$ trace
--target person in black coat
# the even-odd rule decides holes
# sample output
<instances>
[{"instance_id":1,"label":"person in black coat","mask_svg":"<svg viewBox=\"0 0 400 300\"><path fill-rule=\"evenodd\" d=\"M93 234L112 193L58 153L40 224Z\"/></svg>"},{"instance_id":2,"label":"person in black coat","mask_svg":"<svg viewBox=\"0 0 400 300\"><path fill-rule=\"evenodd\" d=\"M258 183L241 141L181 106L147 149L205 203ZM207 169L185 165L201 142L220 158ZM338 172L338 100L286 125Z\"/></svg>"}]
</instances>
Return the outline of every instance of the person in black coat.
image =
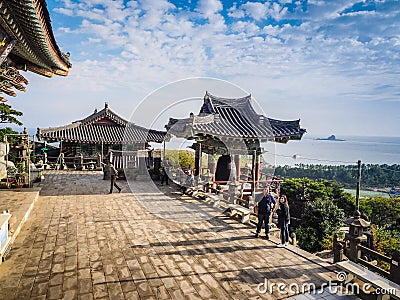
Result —
<instances>
[{"instance_id":1,"label":"person in black coat","mask_svg":"<svg viewBox=\"0 0 400 300\"><path fill-rule=\"evenodd\" d=\"M278 227L280 228L281 232L281 244L278 245L278 247L284 247L288 245L289 239L289 231L288 227L290 223L290 213L287 198L285 195L281 195L279 199L279 207L276 212L277 212L278 218Z\"/></svg>"},{"instance_id":2,"label":"person in black coat","mask_svg":"<svg viewBox=\"0 0 400 300\"><path fill-rule=\"evenodd\" d=\"M121 192L121 188L116 184L116 180L118 177L118 172L114 166L115 165L111 164L109 165L110 171L111 181L111 185L109 194L112 194L113 190L114 185L120 193Z\"/></svg>"},{"instance_id":3,"label":"person in black coat","mask_svg":"<svg viewBox=\"0 0 400 300\"><path fill-rule=\"evenodd\" d=\"M269 239L269 231L270 227L269 223L271 211L272 213L275 207L276 203L276 202L274 198L270 193L269 187L267 186L263 188L263 193L260 194L256 196L255 201L255 209L257 212L258 221L256 231L255 237L259 237L260 232L261 232L262 225L264 222L265 228L266 239Z\"/></svg>"},{"instance_id":4,"label":"person in black coat","mask_svg":"<svg viewBox=\"0 0 400 300\"><path fill-rule=\"evenodd\" d=\"M161 184L162 186L165 180L166 185L169 185L169 174L171 165L168 158L166 158L164 163L163 161L162 173L161 180Z\"/></svg>"}]
</instances>

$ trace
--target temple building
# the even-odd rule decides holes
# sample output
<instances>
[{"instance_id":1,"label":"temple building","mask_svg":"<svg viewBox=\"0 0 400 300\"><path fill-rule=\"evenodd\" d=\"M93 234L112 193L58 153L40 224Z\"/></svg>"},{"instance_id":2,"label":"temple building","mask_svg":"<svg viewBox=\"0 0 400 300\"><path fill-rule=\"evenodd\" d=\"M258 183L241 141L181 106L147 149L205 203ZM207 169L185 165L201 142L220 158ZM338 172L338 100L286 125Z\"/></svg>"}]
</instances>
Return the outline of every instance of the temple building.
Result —
<instances>
[{"instance_id":1,"label":"temple building","mask_svg":"<svg viewBox=\"0 0 400 300\"><path fill-rule=\"evenodd\" d=\"M240 155L252 155L252 176L251 181L254 187L260 178L260 157L262 153L262 143L271 142L286 143L290 140L300 140L306 130L300 127L300 120L286 121L273 119L257 113L252 106L251 95L240 98L220 98L206 92L202 106L198 115L190 114L189 118L179 119L170 118L169 123L165 126L169 135L195 141L191 147L195 150L195 176L202 174L202 153L219 156L216 166L210 159L208 168L213 177L214 181L221 183L242 178L240 172L241 166ZM230 170L235 170L236 174L230 174Z\"/></svg>"},{"instance_id":2,"label":"temple building","mask_svg":"<svg viewBox=\"0 0 400 300\"><path fill-rule=\"evenodd\" d=\"M60 142L60 152L66 157L76 157L82 155L86 157L93 157L97 155L105 156L111 152L115 155L121 156L123 152L126 154L139 150L144 150L150 142L162 143L164 140L166 132L147 129L129 122L118 115L110 109L106 102L105 107L99 111L95 110L94 113L83 119L73 122L68 125L50 128L37 128L37 136L39 140L51 143L56 142ZM120 165L120 167L125 167L125 165Z\"/></svg>"},{"instance_id":3,"label":"temple building","mask_svg":"<svg viewBox=\"0 0 400 300\"><path fill-rule=\"evenodd\" d=\"M15 90L25 91L28 81L24 76L20 74L19 70L30 71L43 76L50 77L55 74L63 76L67 76L71 66L69 55L61 52L57 44L53 34L50 17L45 0L32 0L28 1L12 0L0 0L0 100L2 102L8 101L1 94L6 94L10 96L16 96Z\"/></svg>"}]
</instances>

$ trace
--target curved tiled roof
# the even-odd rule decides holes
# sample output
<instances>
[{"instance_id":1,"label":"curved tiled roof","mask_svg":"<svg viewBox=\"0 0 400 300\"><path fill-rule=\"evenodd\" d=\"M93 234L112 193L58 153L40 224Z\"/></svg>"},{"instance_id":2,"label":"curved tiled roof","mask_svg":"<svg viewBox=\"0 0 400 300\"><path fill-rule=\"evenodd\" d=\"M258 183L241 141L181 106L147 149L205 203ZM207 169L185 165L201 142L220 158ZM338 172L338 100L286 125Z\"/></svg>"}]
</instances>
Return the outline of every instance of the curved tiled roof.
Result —
<instances>
[{"instance_id":1,"label":"curved tiled roof","mask_svg":"<svg viewBox=\"0 0 400 300\"><path fill-rule=\"evenodd\" d=\"M57 44L53 34L50 17L45 0L27 0L23 1L17 0L0 0L0 23L6 31L16 42L9 56L16 65L18 69L26 69L39 74L50 77L54 74L62 75L66 76L71 66L69 59L69 55L61 52Z\"/></svg>"},{"instance_id":2,"label":"curved tiled roof","mask_svg":"<svg viewBox=\"0 0 400 300\"><path fill-rule=\"evenodd\" d=\"M203 103L199 115L184 119L171 119L166 127L168 132L177 136L192 139L198 136L213 136L219 138L231 138L269 140L286 143L288 140L301 139L306 130L300 127L300 120L287 121L272 119L256 113L251 104L251 94L245 97L232 99L216 97L206 92Z\"/></svg>"},{"instance_id":3,"label":"curved tiled roof","mask_svg":"<svg viewBox=\"0 0 400 300\"><path fill-rule=\"evenodd\" d=\"M166 132L153 130L149 130L143 127L136 125L125 120L109 109L107 103L105 108L98 112L96 111L91 115L81 120L76 121L71 124L54 128L38 129L38 139L53 142L59 141L81 143L113 144L132 143L161 142L165 139Z\"/></svg>"}]
</instances>

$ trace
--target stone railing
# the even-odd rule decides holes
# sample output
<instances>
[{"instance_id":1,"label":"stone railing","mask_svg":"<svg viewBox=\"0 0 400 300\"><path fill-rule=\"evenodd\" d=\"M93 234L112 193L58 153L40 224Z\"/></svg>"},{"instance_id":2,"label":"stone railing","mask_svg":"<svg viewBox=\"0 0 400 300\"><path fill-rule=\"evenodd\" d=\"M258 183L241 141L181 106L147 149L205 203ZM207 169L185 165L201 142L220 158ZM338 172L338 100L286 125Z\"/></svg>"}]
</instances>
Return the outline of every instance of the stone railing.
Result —
<instances>
[{"instance_id":1,"label":"stone railing","mask_svg":"<svg viewBox=\"0 0 400 300\"><path fill-rule=\"evenodd\" d=\"M400 251L396 249L393 253L391 258L366 247L360 244L351 245L347 242L339 240L337 235L335 235L333 244L334 258L334 263L339 262L345 260L345 256L348 256L348 259L363 266L376 273L400 285ZM377 262L378 260L386 263L390 265L390 272L377 266ZM350 251L350 247L355 247L355 251ZM350 253L356 253L356 257L352 257Z\"/></svg>"}]
</instances>

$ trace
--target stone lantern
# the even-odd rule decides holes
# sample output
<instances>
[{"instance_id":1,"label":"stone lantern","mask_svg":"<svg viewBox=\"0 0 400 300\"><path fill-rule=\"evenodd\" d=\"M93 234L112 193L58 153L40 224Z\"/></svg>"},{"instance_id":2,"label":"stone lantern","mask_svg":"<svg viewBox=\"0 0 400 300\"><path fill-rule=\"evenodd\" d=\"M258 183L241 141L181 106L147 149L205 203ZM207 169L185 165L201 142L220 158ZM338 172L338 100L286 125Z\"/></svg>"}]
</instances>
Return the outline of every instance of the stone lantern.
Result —
<instances>
[{"instance_id":1,"label":"stone lantern","mask_svg":"<svg viewBox=\"0 0 400 300\"><path fill-rule=\"evenodd\" d=\"M349 225L349 232L345 236L345 240L349 240L349 250L347 254L348 258L352 261L357 262L361 255L361 251L357 249L357 246L362 244L362 243L367 241L367 236L364 234L370 226L370 222L367 221L362 218L360 212L355 210L354 216L344 221L345 224Z\"/></svg>"}]
</instances>

